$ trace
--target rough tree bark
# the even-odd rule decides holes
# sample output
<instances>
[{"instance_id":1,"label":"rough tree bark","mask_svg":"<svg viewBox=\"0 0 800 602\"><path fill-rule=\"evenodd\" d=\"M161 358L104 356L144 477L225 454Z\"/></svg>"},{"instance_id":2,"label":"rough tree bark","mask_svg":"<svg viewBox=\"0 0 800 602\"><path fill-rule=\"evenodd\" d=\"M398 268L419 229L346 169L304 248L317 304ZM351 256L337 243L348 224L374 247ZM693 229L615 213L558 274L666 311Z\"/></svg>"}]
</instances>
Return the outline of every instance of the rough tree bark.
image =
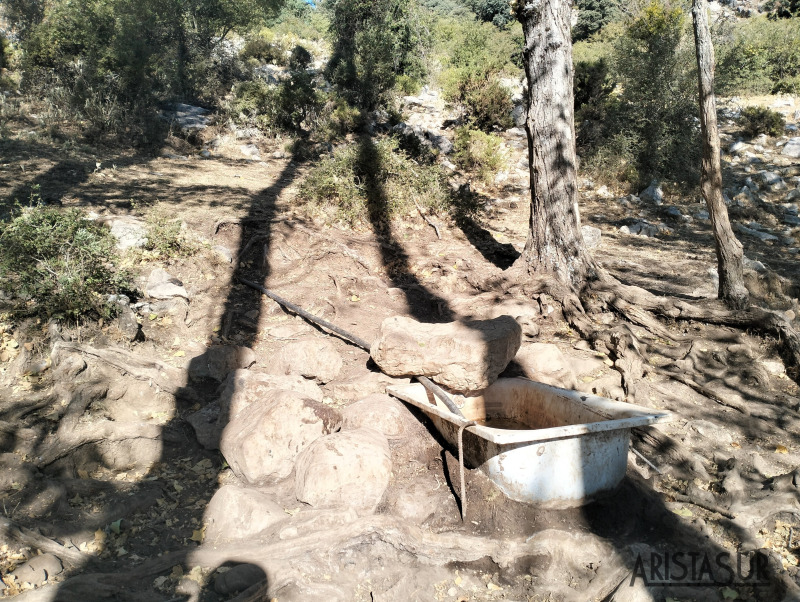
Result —
<instances>
[{"instance_id":1,"label":"rough tree bark","mask_svg":"<svg viewBox=\"0 0 800 602\"><path fill-rule=\"evenodd\" d=\"M714 52L708 22L708 0L694 0L692 9L698 72L701 131L703 151L701 174L701 190L708 207L715 239L718 262L719 286L718 297L733 309L743 309L748 305L749 295L743 281L743 247L732 232L726 207L723 200L720 158L720 144L717 124L715 95L713 90L714 82Z\"/></svg>"},{"instance_id":2,"label":"rough tree bark","mask_svg":"<svg viewBox=\"0 0 800 602\"><path fill-rule=\"evenodd\" d=\"M577 204L577 186L573 88L573 72L570 25L571 0L516 0L512 7L523 28L525 38L524 63L528 84L526 129L528 141L531 190L531 210L528 239L518 263L531 275L553 275L559 282L579 290L585 282L592 265L590 256L585 252Z\"/></svg>"}]
</instances>

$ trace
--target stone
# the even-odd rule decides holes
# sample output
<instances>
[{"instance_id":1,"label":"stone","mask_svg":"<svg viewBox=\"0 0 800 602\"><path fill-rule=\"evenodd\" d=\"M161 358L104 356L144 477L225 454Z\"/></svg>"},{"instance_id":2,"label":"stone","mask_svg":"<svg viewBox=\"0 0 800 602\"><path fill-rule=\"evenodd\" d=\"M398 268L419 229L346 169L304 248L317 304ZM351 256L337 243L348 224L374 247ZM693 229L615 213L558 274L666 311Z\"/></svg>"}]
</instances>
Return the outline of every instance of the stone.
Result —
<instances>
[{"instance_id":1,"label":"stone","mask_svg":"<svg viewBox=\"0 0 800 602\"><path fill-rule=\"evenodd\" d=\"M524 376L533 380L554 386L574 390L577 386L577 379L567 360L558 347L554 344L542 343L533 343L524 346L514 358L514 362Z\"/></svg>"},{"instance_id":2,"label":"stone","mask_svg":"<svg viewBox=\"0 0 800 602\"><path fill-rule=\"evenodd\" d=\"M191 380L199 380L209 378L220 382L224 381L231 371L251 367L256 361L255 351L247 347L227 346L209 347L204 353L193 358L190 363L188 371Z\"/></svg>"},{"instance_id":3,"label":"stone","mask_svg":"<svg viewBox=\"0 0 800 602\"><path fill-rule=\"evenodd\" d=\"M778 237L772 234L765 232L763 232L749 228L741 224L735 224L735 229L741 233L749 235L759 239L764 242L775 241L779 241Z\"/></svg>"},{"instance_id":4,"label":"stone","mask_svg":"<svg viewBox=\"0 0 800 602\"><path fill-rule=\"evenodd\" d=\"M276 392L282 390L299 392L306 397L322 403L323 397L322 390L312 381L307 380L298 375L273 375L253 372L243 369L231 371L223 384L218 399L190 415L186 419L194 429L198 442L207 449L218 449L222 432L230 420L235 417L244 409L254 404L269 401Z\"/></svg>"},{"instance_id":5,"label":"stone","mask_svg":"<svg viewBox=\"0 0 800 602\"><path fill-rule=\"evenodd\" d=\"M708 211L704 210L699 210L701 211L697 211L694 215L695 219L704 220L708 220L710 217Z\"/></svg>"},{"instance_id":6,"label":"stone","mask_svg":"<svg viewBox=\"0 0 800 602\"><path fill-rule=\"evenodd\" d=\"M631 235L632 233L630 229L627 225L623 225L617 230L622 234L627 235Z\"/></svg>"},{"instance_id":7,"label":"stone","mask_svg":"<svg viewBox=\"0 0 800 602\"><path fill-rule=\"evenodd\" d=\"M179 297L189 300L189 295L180 280L170 274L162 268L156 268L150 274L146 286L146 295L151 298L164 300Z\"/></svg>"},{"instance_id":8,"label":"stone","mask_svg":"<svg viewBox=\"0 0 800 602\"><path fill-rule=\"evenodd\" d=\"M35 556L25 563L20 566L11 573L19 583L29 583L33 585L39 585L58 575L64 570L61 561L53 554L47 553Z\"/></svg>"},{"instance_id":9,"label":"stone","mask_svg":"<svg viewBox=\"0 0 800 602\"><path fill-rule=\"evenodd\" d=\"M719 425L706 420L695 420L690 424L694 430L702 436L714 441L724 444L730 444L733 440L731 434L722 428Z\"/></svg>"},{"instance_id":10,"label":"stone","mask_svg":"<svg viewBox=\"0 0 800 602\"><path fill-rule=\"evenodd\" d=\"M747 256L743 256L742 260L743 262L743 268L753 270L757 272L765 272L766 268L762 262L748 258Z\"/></svg>"},{"instance_id":11,"label":"stone","mask_svg":"<svg viewBox=\"0 0 800 602\"><path fill-rule=\"evenodd\" d=\"M115 217L105 219L101 220L104 226L108 227L112 235L116 240L116 248L119 250L124 250L132 248L143 248L147 242L147 227L141 220L131 217L123 216Z\"/></svg>"},{"instance_id":12,"label":"stone","mask_svg":"<svg viewBox=\"0 0 800 602\"><path fill-rule=\"evenodd\" d=\"M778 376L782 375L786 373L785 366L781 360L777 359L778 360L761 360L761 364L770 374Z\"/></svg>"},{"instance_id":13,"label":"stone","mask_svg":"<svg viewBox=\"0 0 800 602\"><path fill-rule=\"evenodd\" d=\"M241 145L239 149L242 155L251 159L260 160L260 152L257 146L251 143L252 144Z\"/></svg>"},{"instance_id":14,"label":"stone","mask_svg":"<svg viewBox=\"0 0 800 602\"><path fill-rule=\"evenodd\" d=\"M781 154L792 158L800 158L800 137L792 137L783 147Z\"/></svg>"},{"instance_id":15,"label":"stone","mask_svg":"<svg viewBox=\"0 0 800 602\"><path fill-rule=\"evenodd\" d=\"M225 541L236 541L248 539L287 517L282 506L260 491L229 484L221 486L214 494L206 508L203 520L205 527L204 542L213 544Z\"/></svg>"},{"instance_id":16,"label":"stone","mask_svg":"<svg viewBox=\"0 0 800 602\"><path fill-rule=\"evenodd\" d=\"M613 193L609 190L607 186L602 185L595 192L596 196L602 199L609 199L614 197Z\"/></svg>"},{"instance_id":17,"label":"stone","mask_svg":"<svg viewBox=\"0 0 800 602\"><path fill-rule=\"evenodd\" d=\"M314 507L327 508L352 508L361 515L372 513L381 501L391 478L392 464L388 442L383 434L373 428L358 428L328 435L317 440L306 448L297 458L295 480L295 495L297 499Z\"/></svg>"},{"instance_id":18,"label":"stone","mask_svg":"<svg viewBox=\"0 0 800 602\"><path fill-rule=\"evenodd\" d=\"M672 217L679 218L679 219L683 217L683 215L679 208L672 206L671 206L666 209L667 216L668 215Z\"/></svg>"},{"instance_id":19,"label":"stone","mask_svg":"<svg viewBox=\"0 0 800 602\"><path fill-rule=\"evenodd\" d=\"M601 241L601 230L596 227L584 225L581 230L586 248L591 249L598 247Z\"/></svg>"},{"instance_id":20,"label":"stone","mask_svg":"<svg viewBox=\"0 0 800 602\"><path fill-rule=\"evenodd\" d=\"M214 245L213 250L219 258L228 263L233 263L233 252L228 248L222 245Z\"/></svg>"},{"instance_id":21,"label":"stone","mask_svg":"<svg viewBox=\"0 0 800 602\"><path fill-rule=\"evenodd\" d=\"M297 455L315 440L340 428L343 419L337 410L291 391L278 391L268 402L255 404L245 408L225 426L220 441L220 450L235 474L249 483L256 484L282 479L290 475Z\"/></svg>"},{"instance_id":22,"label":"stone","mask_svg":"<svg viewBox=\"0 0 800 602\"><path fill-rule=\"evenodd\" d=\"M411 379L403 378L393 378L378 371L370 371L365 367L356 374L350 374L346 377L326 384L333 398L346 401L355 401L376 393L386 393L386 386L409 384Z\"/></svg>"},{"instance_id":23,"label":"stone","mask_svg":"<svg viewBox=\"0 0 800 602\"><path fill-rule=\"evenodd\" d=\"M641 192L639 196L642 201L652 203L658 206L662 205L664 200L663 191L655 179L645 190Z\"/></svg>"},{"instance_id":24,"label":"stone","mask_svg":"<svg viewBox=\"0 0 800 602\"><path fill-rule=\"evenodd\" d=\"M227 596L241 592L267 579L267 575L261 567L253 564L239 564L220 574L215 578L214 589L216 593Z\"/></svg>"},{"instance_id":25,"label":"stone","mask_svg":"<svg viewBox=\"0 0 800 602\"><path fill-rule=\"evenodd\" d=\"M527 117L527 112L526 107L522 104L518 104L513 107L511 118L512 116L512 121L516 128L523 128L525 125Z\"/></svg>"},{"instance_id":26,"label":"stone","mask_svg":"<svg viewBox=\"0 0 800 602\"><path fill-rule=\"evenodd\" d=\"M108 304L114 307L116 315L116 326L128 341L133 341L141 337L140 325L130 304L130 299L125 295L109 295L108 300Z\"/></svg>"},{"instance_id":27,"label":"stone","mask_svg":"<svg viewBox=\"0 0 800 602\"><path fill-rule=\"evenodd\" d=\"M800 201L800 188L796 188L788 193L784 200L788 203ZM794 213L797 213L797 208L795 208Z\"/></svg>"},{"instance_id":28,"label":"stone","mask_svg":"<svg viewBox=\"0 0 800 602\"><path fill-rule=\"evenodd\" d=\"M484 389L494 382L517 352L521 344L522 329L513 317L505 315L491 320L481 320L435 324L425 324L403 316L389 317L382 322L378 338L373 342L370 352L372 358L383 372L391 376L426 376L438 383L455 391L464 392Z\"/></svg>"},{"instance_id":29,"label":"stone","mask_svg":"<svg viewBox=\"0 0 800 602\"><path fill-rule=\"evenodd\" d=\"M379 431L389 440L398 440L406 436L409 431L409 421L415 420L406 407L399 401L385 394L373 394L346 407L342 411L343 422L342 426L343 430L353 430L365 427L373 428Z\"/></svg>"},{"instance_id":30,"label":"stone","mask_svg":"<svg viewBox=\"0 0 800 602\"><path fill-rule=\"evenodd\" d=\"M735 154L744 151L747 147L746 143L742 141L737 141L729 147L729 154Z\"/></svg>"},{"instance_id":31,"label":"stone","mask_svg":"<svg viewBox=\"0 0 800 602\"><path fill-rule=\"evenodd\" d=\"M311 338L290 343L284 346L270 361L269 371L274 374L298 374L309 379L314 379L318 382L324 384L336 378L341 370L343 363L340 355L331 341L324 338Z\"/></svg>"},{"instance_id":32,"label":"stone","mask_svg":"<svg viewBox=\"0 0 800 602\"><path fill-rule=\"evenodd\" d=\"M162 113L162 119L170 122L185 132L196 132L206 129L210 121L209 115L210 111L201 107L180 103L175 103Z\"/></svg>"}]
</instances>

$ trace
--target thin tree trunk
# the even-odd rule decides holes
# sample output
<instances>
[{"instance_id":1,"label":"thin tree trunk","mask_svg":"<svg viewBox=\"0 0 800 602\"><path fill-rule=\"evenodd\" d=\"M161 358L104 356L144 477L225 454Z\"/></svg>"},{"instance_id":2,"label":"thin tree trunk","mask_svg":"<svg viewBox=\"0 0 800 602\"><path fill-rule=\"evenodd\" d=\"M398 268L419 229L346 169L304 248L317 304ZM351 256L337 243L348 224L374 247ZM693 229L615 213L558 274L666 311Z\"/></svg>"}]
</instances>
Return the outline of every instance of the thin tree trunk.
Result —
<instances>
[{"instance_id":1,"label":"thin tree trunk","mask_svg":"<svg viewBox=\"0 0 800 602\"><path fill-rule=\"evenodd\" d=\"M563 283L579 289L585 281L592 262L584 247L577 204L577 186L573 88L573 72L570 24L571 0L541 0L517 4L517 17L521 21L525 37L524 62L528 84L526 129L528 139L531 191L531 210L528 239L519 261L530 274L550 273Z\"/></svg>"},{"instance_id":2,"label":"thin tree trunk","mask_svg":"<svg viewBox=\"0 0 800 602\"><path fill-rule=\"evenodd\" d=\"M693 19L698 70L701 129L703 152L701 175L701 190L708 207L715 239L718 262L719 284L718 297L733 309L743 309L748 305L749 295L743 281L743 247L732 232L722 192L722 177L720 161L720 144L717 124L715 95L713 90L715 61L708 22L708 5L706 0L693 0Z\"/></svg>"}]
</instances>

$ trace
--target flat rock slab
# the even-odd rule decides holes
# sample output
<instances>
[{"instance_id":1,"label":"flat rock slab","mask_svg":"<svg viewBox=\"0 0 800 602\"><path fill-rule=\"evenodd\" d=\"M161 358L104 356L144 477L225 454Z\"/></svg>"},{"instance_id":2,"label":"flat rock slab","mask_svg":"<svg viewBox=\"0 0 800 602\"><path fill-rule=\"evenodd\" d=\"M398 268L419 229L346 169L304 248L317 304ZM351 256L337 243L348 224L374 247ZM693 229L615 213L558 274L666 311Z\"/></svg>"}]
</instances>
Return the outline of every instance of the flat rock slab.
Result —
<instances>
[{"instance_id":1,"label":"flat rock slab","mask_svg":"<svg viewBox=\"0 0 800 602\"><path fill-rule=\"evenodd\" d=\"M277 522L288 517L282 507L265 494L257 490L227 484L219 488L209 502L204 515L205 535L204 541L210 543L243 540L255 535Z\"/></svg>"},{"instance_id":2,"label":"flat rock slab","mask_svg":"<svg viewBox=\"0 0 800 602\"><path fill-rule=\"evenodd\" d=\"M385 319L381 325L379 337L371 346L371 356L383 372L392 376L415 376L424 375L454 391L465 392L484 389L493 383L516 354L521 344L522 330L517 321L510 316L504 315L491 320L482 320L436 324L421 323L407 317L397 316Z\"/></svg>"},{"instance_id":3,"label":"flat rock slab","mask_svg":"<svg viewBox=\"0 0 800 602\"><path fill-rule=\"evenodd\" d=\"M391 477L392 465L388 441L383 434L373 428L361 428L335 433L318 439L304 450L297 458L295 477L295 494L297 499L314 507L329 508L352 508L362 515L373 512L382 499Z\"/></svg>"},{"instance_id":4,"label":"flat rock slab","mask_svg":"<svg viewBox=\"0 0 800 602\"><path fill-rule=\"evenodd\" d=\"M226 425L243 410L252 405L270 401L278 391L295 391L308 398L318 402L323 401L323 392L314 382L305 379L298 375L273 375L241 369L229 373L223 385L218 399L187 417L187 421L192 425L199 443L207 449L218 449L222 432Z\"/></svg>"},{"instance_id":5,"label":"flat rock slab","mask_svg":"<svg viewBox=\"0 0 800 602\"><path fill-rule=\"evenodd\" d=\"M155 299L170 299L176 297L181 297L189 300L189 295L181 281L161 268L157 268L150 273L146 286L146 293L148 297Z\"/></svg>"},{"instance_id":6,"label":"flat rock slab","mask_svg":"<svg viewBox=\"0 0 800 602\"><path fill-rule=\"evenodd\" d=\"M297 374L309 379L313 379L322 384L326 383L336 378L340 372L343 364L341 357L332 342L326 339L313 338L290 343L284 346L271 360L269 369L271 373L284 375Z\"/></svg>"},{"instance_id":7,"label":"flat rock slab","mask_svg":"<svg viewBox=\"0 0 800 602\"><path fill-rule=\"evenodd\" d=\"M280 391L271 399L263 403L253 404L241 411L223 430L220 442L220 450L235 474L252 485L281 479L290 475L297 455L318 438L338 430L342 422L341 416L337 410L308 398L297 392Z\"/></svg>"},{"instance_id":8,"label":"flat rock slab","mask_svg":"<svg viewBox=\"0 0 800 602\"><path fill-rule=\"evenodd\" d=\"M787 142L784 146L781 152L782 155L794 158L800 158L800 137L794 137Z\"/></svg>"}]
</instances>

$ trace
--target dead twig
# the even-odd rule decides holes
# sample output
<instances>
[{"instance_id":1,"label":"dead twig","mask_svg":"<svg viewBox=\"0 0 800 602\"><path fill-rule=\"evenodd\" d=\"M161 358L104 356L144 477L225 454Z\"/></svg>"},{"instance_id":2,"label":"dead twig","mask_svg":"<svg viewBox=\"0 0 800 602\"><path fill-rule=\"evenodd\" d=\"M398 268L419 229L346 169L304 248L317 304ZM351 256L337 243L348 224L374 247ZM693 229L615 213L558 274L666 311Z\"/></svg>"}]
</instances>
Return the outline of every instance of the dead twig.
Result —
<instances>
[{"instance_id":1,"label":"dead twig","mask_svg":"<svg viewBox=\"0 0 800 602\"><path fill-rule=\"evenodd\" d=\"M415 200L414 203L421 217L434 229L438 239L441 239L441 235L438 227L423 211L419 204Z\"/></svg>"},{"instance_id":2,"label":"dead twig","mask_svg":"<svg viewBox=\"0 0 800 602\"><path fill-rule=\"evenodd\" d=\"M0 541L15 541L20 545L29 547L34 550L41 550L42 552L51 553L57 556L64 562L68 563L73 566L82 566L89 560L89 556L77 550L66 547L48 538L16 524L9 519L0 517Z\"/></svg>"}]
</instances>

